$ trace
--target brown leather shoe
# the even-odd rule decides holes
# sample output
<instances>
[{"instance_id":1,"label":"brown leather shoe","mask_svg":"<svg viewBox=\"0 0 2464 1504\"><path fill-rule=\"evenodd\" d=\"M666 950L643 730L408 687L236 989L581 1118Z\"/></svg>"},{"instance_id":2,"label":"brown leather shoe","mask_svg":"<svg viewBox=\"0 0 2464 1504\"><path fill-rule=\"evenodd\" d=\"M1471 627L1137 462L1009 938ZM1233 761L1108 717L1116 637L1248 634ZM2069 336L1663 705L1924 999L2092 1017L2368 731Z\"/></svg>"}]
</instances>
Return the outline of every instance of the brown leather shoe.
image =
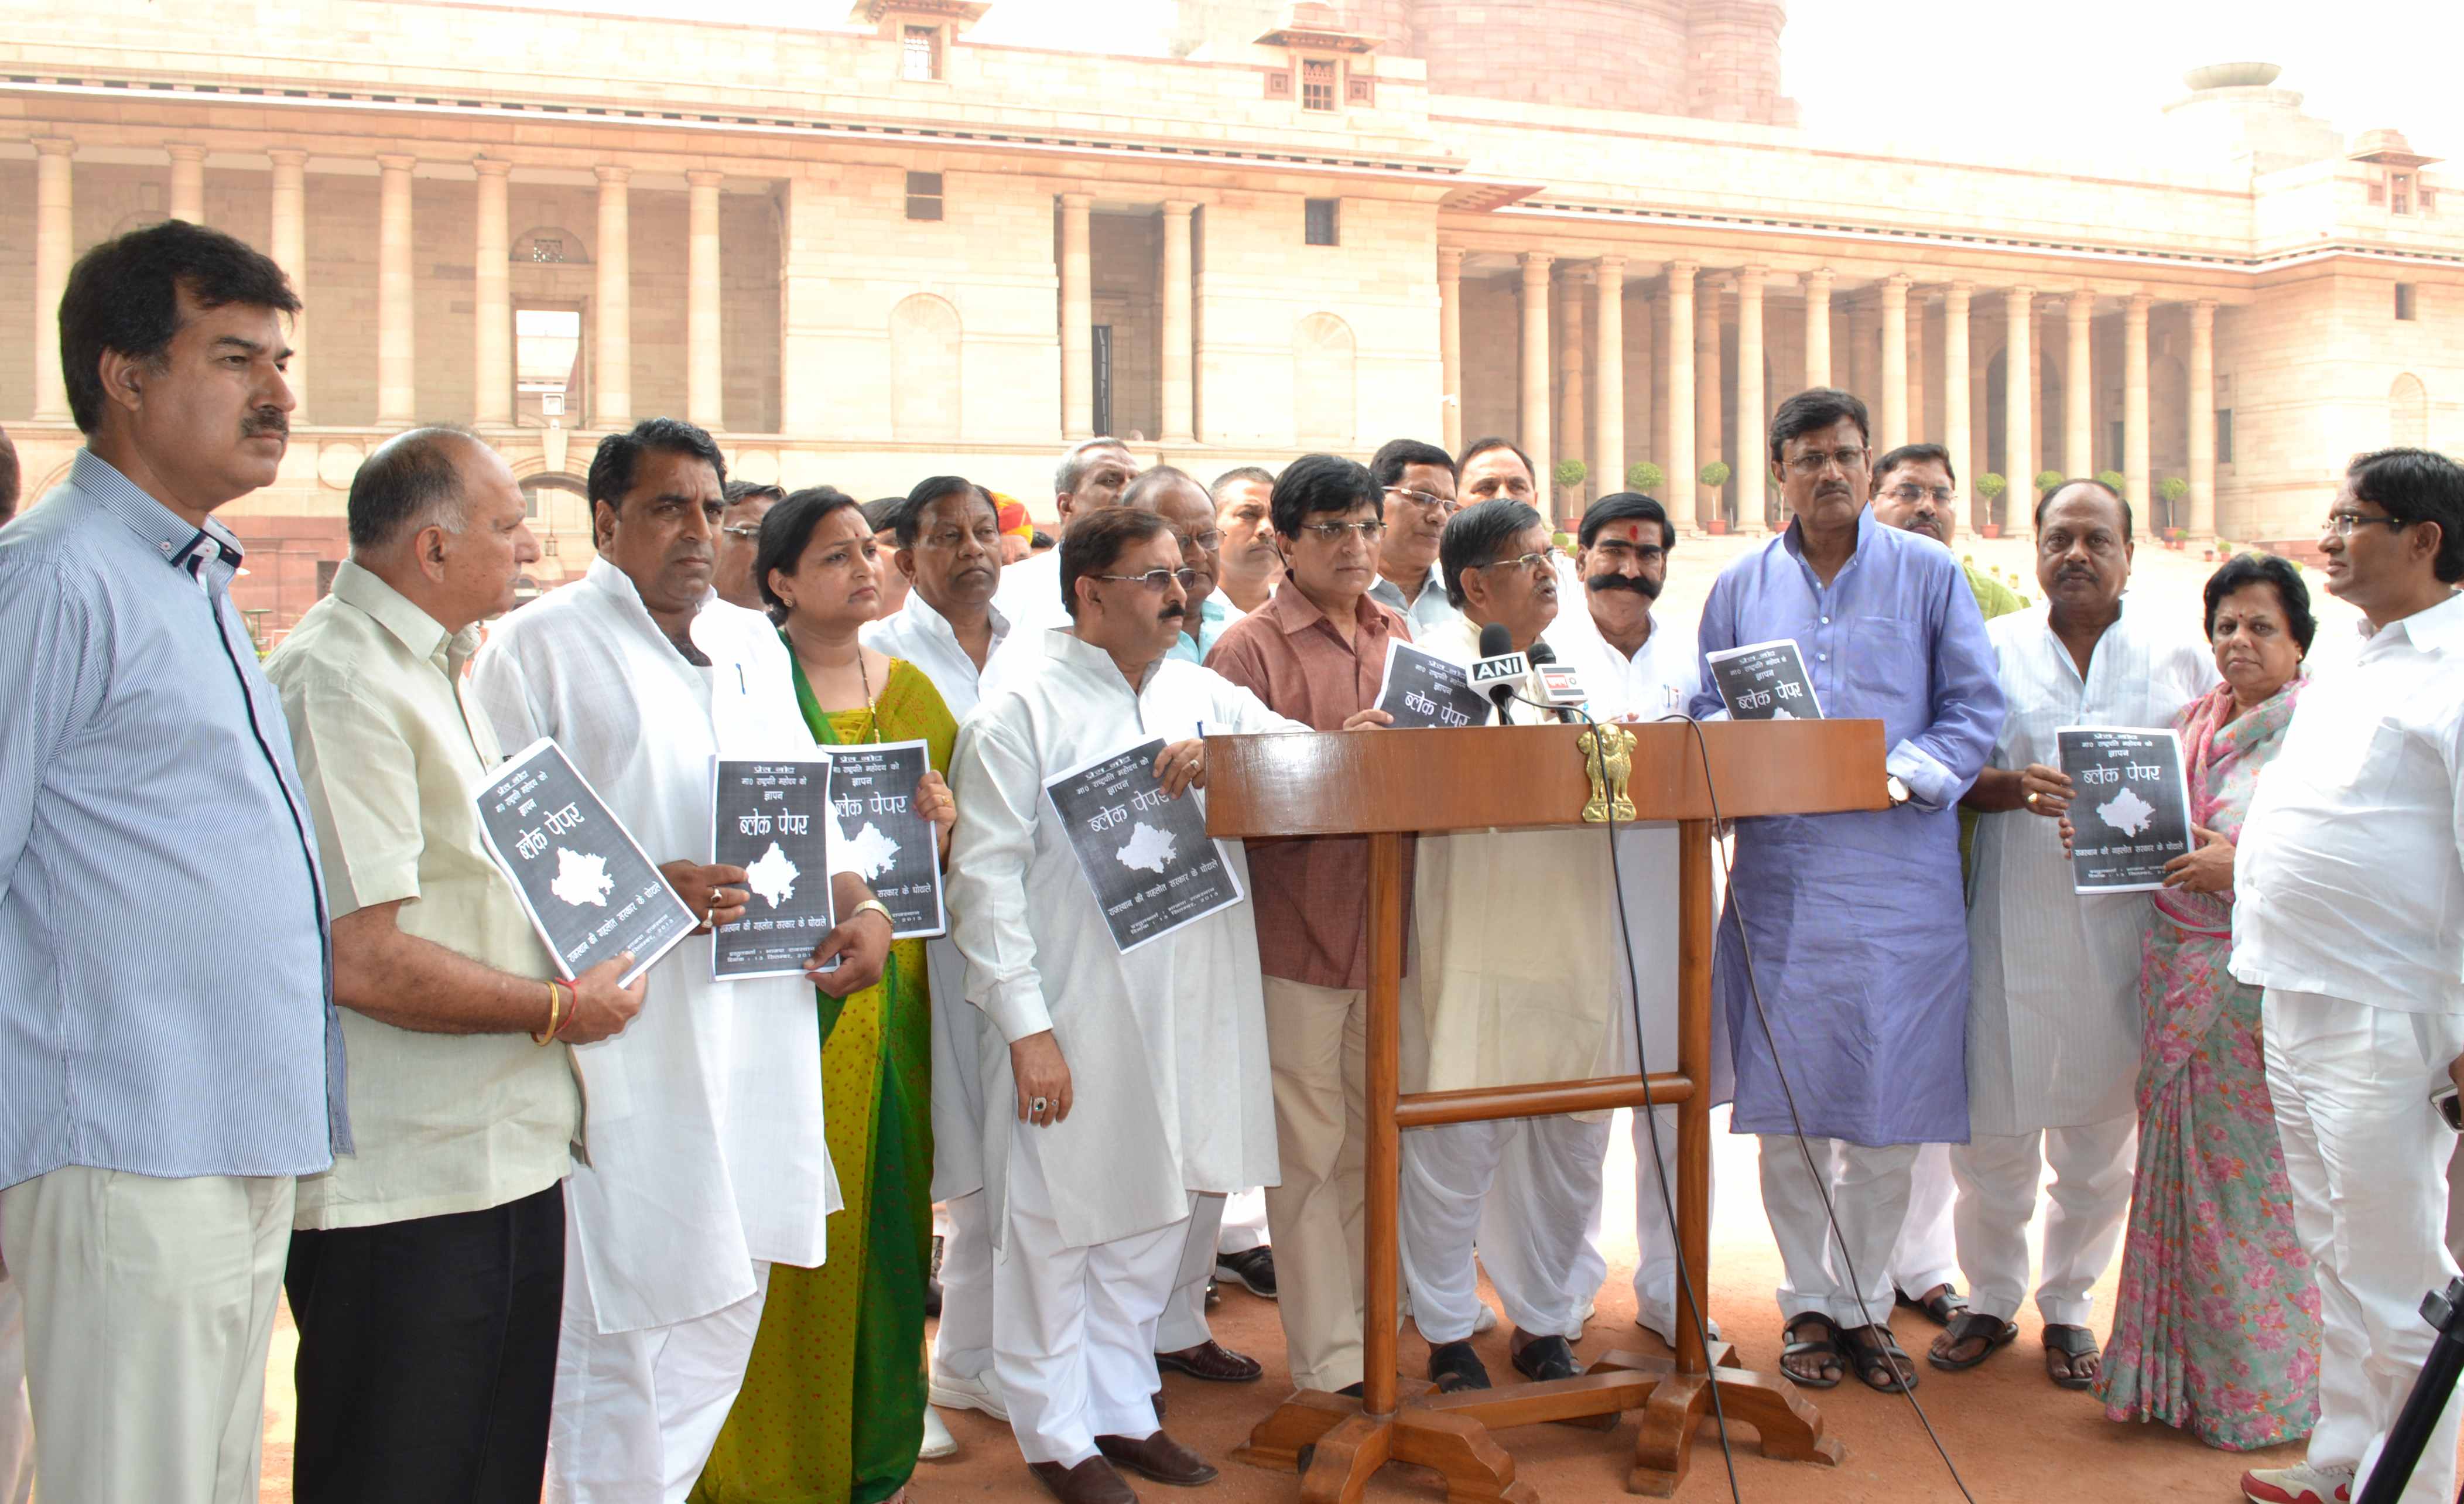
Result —
<instances>
[{"instance_id":1,"label":"brown leather shoe","mask_svg":"<svg viewBox=\"0 0 2464 1504\"><path fill-rule=\"evenodd\" d=\"M1137 1504L1137 1495L1105 1457L1097 1455L1069 1468L1054 1462L1029 1463L1029 1471L1061 1504Z\"/></svg>"},{"instance_id":2,"label":"brown leather shoe","mask_svg":"<svg viewBox=\"0 0 2464 1504\"><path fill-rule=\"evenodd\" d=\"M1196 1346L1171 1353L1158 1353L1155 1358L1159 1370L1177 1371L1203 1381L1225 1382L1252 1382L1261 1378L1264 1369L1256 1360L1225 1348L1211 1339Z\"/></svg>"},{"instance_id":3,"label":"brown leather shoe","mask_svg":"<svg viewBox=\"0 0 2464 1504\"><path fill-rule=\"evenodd\" d=\"M1219 1476L1218 1470L1190 1449L1159 1429L1142 1440L1118 1436L1097 1435L1093 1441L1103 1455L1154 1481L1176 1487L1195 1487L1214 1481Z\"/></svg>"}]
</instances>

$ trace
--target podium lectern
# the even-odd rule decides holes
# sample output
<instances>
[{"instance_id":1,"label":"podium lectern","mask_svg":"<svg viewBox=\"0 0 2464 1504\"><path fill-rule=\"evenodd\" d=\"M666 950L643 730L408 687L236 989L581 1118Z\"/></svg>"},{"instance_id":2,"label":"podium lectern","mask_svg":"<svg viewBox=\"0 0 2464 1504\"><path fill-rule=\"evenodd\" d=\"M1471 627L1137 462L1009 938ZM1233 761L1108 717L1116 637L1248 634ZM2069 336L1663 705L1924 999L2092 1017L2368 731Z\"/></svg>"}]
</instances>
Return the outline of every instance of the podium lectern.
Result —
<instances>
[{"instance_id":1,"label":"podium lectern","mask_svg":"<svg viewBox=\"0 0 2464 1504\"><path fill-rule=\"evenodd\" d=\"M1355 1504L1372 1474L1391 1460L1440 1470L1452 1504L1495 1500L1538 1504L1490 1430L1547 1422L1586 1422L1606 1429L1628 1408L1643 1411L1629 1491L1667 1496L1686 1474L1695 1425L1711 1417L1713 1384L1726 1418L1753 1427L1765 1457L1837 1464L1844 1451L1786 1377L1742 1371L1728 1344L1702 1340L1708 1251L1712 792L1722 819L1881 808L1888 804L1881 723L1868 719L1706 723L1626 725L1632 742L1595 761L1583 729L1567 725L1208 737L1208 829L1224 838L1361 834L1370 838L1370 960L1363 1398L1300 1390L1259 1425L1236 1456L1261 1467L1298 1469L1308 1504ZM1401 1128L1642 1106L1644 1076L1400 1095L1398 995L1405 943L1404 838L1417 833L1580 826L1614 804L1616 819L1680 823L1679 1069L1648 1075L1651 1101L1680 1109L1677 1226L1687 1274L1675 1361L1615 1351L1574 1379L1445 1395L1398 1379L1397 1364L1398 1132ZM1612 785L1623 762L1624 788L1594 786L1595 761L1605 763Z\"/></svg>"}]
</instances>

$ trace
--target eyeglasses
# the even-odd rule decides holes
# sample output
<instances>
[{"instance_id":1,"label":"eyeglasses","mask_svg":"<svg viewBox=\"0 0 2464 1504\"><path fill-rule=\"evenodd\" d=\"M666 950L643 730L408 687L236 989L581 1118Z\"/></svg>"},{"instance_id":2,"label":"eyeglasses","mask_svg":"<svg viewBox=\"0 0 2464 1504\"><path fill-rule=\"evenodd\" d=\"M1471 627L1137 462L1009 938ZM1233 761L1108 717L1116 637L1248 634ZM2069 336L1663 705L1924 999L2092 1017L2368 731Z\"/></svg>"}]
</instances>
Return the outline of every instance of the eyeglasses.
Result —
<instances>
[{"instance_id":1,"label":"eyeglasses","mask_svg":"<svg viewBox=\"0 0 2464 1504\"><path fill-rule=\"evenodd\" d=\"M1952 488L1946 486L1927 488L1912 482L1904 482L1884 493L1886 497L1904 505L1912 505L1921 500L1929 498L1938 506L1948 506L1955 500L1956 493Z\"/></svg>"},{"instance_id":2,"label":"eyeglasses","mask_svg":"<svg viewBox=\"0 0 2464 1504\"><path fill-rule=\"evenodd\" d=\"M1176 569L1156 569L1134 575L1103 574L1092 577L1101 580L1136 584L1158 592L1162 591L1168 584L1177 583L1185 590L1193 586L1199 577L1199 571L1188 566Z\"/></svg>"},{"instance_id":3,"label":"eyeglasses","mask_svg":"<svg viewBox=\"0 0 2464 1504\"><path fill-rule=\"evenodd\" d=\"M1428 493L1407 489L1399 486L1385 487L1385 495L1398 497L1424 509L1435 511L1441 516L1450 516L1458 510L1458 504L1455 500Z\"/></svg>"},{"instance_id":4,"label":"eyeglasses","mask_svg":"<svg viewBox=\"0 0 2464 1504\"><path fill-rule=\"evenodd\" d=\"M1326 543L1338 545L1348 536L1355 536L1366 542L1375 542L1383 530L1383 522L1375 520L1307 523L1302 524L1301 532L1313 535Z\"/></svg>"},{"instance_id":5,"label":"eyeglasses","mask_svg":"<svg viewBox=\"0 0 2464 1504\"><path fill-rule=\"evenodd\" d=\"M1787 461L1787 468L1800 476L1809 477L1819 475L1826 466L1836 464L1842 472L1854 472L1862 468L1869 451L1862 448L1843 448L1834 452L1815 452L1800 454Z\"/></svg>"},{"instance_id":6,"label":"eyeglasses","mask_svg":"<svg viewBox=\"0 0 2464 1504\"><path fill-rule=\"evenodd\" d=\"M1208 553L1219 553L1223 537L1220 531L1212 530L1202 533L1182 535L1182 542L1194 544Z\"/></svg>"},{"instance_id":7,"label":"eyeglasses","mask_svg":"<svg viewBox=\"0 0 2464 1504\"><path fill-rule=\"evenodd\" d=\"M2329 513L2323 525L2325 531L2331 532L2340 538L2349 538L2360 527L2371 524L2385 524L2392 531L2409 525L2409 520L2384 516L2369 516L2356 512L2336 511Z\"/></svg>"},{"instance_id":8,"label":"eyeglasses","mask_svg":"<svg viewBox=\"0 0 2464 1504\"><path fill-rule=\"evenodd\" d=\"M1490 562L1475 567L1491 568L1509 566L1519 566L1535 575L1547 573L1552 568L1553 554L1549 551L1543 550Z\"/></svg>"},{"instance_id":9,"label":"eyeglasses","mask_svg":"<svg viewBox=\"0 0 2464 1504\"><path fill-rule=\"evenodd\" d=\"M760 533L759 524L725 524L720 530L727 536L746 541L757 541Z\"/></svg>"}]
</instances>

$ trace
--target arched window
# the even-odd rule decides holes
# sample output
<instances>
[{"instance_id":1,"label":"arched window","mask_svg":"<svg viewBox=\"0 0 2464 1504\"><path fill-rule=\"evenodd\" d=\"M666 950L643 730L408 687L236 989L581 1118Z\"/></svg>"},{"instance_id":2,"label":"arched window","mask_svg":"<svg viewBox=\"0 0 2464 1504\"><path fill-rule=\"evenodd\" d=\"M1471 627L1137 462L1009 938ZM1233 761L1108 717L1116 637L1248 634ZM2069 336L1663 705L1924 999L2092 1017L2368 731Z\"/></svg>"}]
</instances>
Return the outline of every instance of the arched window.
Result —
<instances>
[{"instance_id":1,"label":"arched window","mask_svg":"<svg viewBox=\"0 0 2464 1504\"><path fill-rule=\"evenodd\" d=\"M951 302L931 294L917 294L905 299L891 310L889 327L891 344L892 437L901 440L951 440L958 437L961 426L960 381L961 328L958 314Z\"/></svg>"},{"instance_id":2,"label":"arched window","mask_svg":"<svg viewBox=\"0 0 2464 1504\"><path fill-rule=\"evenodd\" d=\"M1293 348L1293 428L1296 443L1338 446L1352 444L1355 431L1355 339L1347 322L1332 314L1320 312L1304 317L1295 327Z\"/></svg>"},{"instance_id":3,"label":"arched window","mask_svg":"<svg viewBox=\"0 0 2464 1504\"><path fill-rule=\"evenodd\" d=\"M2389 440L2392 445L2408 447L2428 447L2428 399L2425 386L2418 377L2409 372L2398 376L2392 384L2388 396Z\"/></svg>"}]
</instances>

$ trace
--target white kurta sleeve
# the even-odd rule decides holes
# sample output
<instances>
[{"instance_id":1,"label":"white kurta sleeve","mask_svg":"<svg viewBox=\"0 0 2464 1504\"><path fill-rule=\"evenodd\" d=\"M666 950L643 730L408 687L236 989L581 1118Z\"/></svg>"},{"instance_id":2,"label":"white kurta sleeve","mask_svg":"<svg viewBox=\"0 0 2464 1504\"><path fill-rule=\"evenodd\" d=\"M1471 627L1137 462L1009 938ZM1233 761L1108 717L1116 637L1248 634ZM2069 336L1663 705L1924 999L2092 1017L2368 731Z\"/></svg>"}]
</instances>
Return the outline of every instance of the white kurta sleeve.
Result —
<instances>
[{"instance_id":1,"label":"white kurta sleeve","mask_svg":"<svg viewBox=\"0 0 2464 1504\"><path fill-rule=\"evenodd\" d=\"M531 692L527 675L509 641L494 640L484 644L471 661L469 694L490 720L498 741L510 756L542 736L552 735L552 719L538 705Z\"/></svg>"},{"instance_id":2,"label":"white kurta sleeve","mask_svg":"<svg viewBox=\"0 0 2464 1504\"><path fill-rule=\"evenodd\" d=\"M1022 709L1013 698L972 718L960 729L952 759L950 781L961 814L953 835L946 888L954 940L966 963L966 994L1011 1042L1051 1029L1026 910L1026 881L1033 857L1036 821L1043 799L1043 773L1019 729L1006 719Z\"/></svg>"}]
</instances>

